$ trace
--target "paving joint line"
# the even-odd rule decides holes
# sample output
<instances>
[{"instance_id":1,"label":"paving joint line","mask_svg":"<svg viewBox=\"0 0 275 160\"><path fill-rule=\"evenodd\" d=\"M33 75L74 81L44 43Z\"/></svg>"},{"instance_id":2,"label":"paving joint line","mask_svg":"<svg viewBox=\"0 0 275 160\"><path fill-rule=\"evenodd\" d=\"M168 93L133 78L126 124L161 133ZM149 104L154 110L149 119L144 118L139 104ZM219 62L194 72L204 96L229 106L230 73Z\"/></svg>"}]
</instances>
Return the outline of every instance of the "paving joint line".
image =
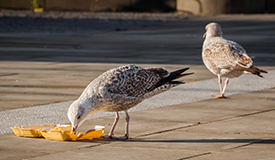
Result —
<instances>
[{"instance_id":1,"label":"paving joint line","mask_svg":"<svg viewBox=\"0 0 275 160\"><path fill-rule=\"evenodd\" d=\"M256 140L249 142L245 144L234 147L229 148L220 150L218 150L219 152L231 150L240 148L248 146L255 144L260 143L264 141L270 141L274 139L263 139L261 140ZM191 156L179 159L177 160L183 160L195 158L211 154L215 153L217 151L211 151L204 153Z\"/></svg>"},{"instance_id":2,"label":"paving joint line","mask_svg":"<svg viewBox=\"0 0 275 160\"><path fill-rule=\"evenodd\" d=\"M0 75L0 77L10 76L19 75L19 73L11 73L9 74L4 74Z\"/></svg>"},{"instance_id":3,"label":"paving joint line","mask_svg":"<svg viewBox=\"0 0 275 160\"><path fill-rule=\"evenodd\" d=\"M150 133L137 136L137 138L142 137L153 135L158 134L164 133L172 131L175 131L180 129L187 128L199 125L200 124L193 124L189 125L181 127L174 128L160 131Z\"/></svg>"},{"instance_id":4,"label":"paving joint line","mask_svg":"<svg viewBox=\"0 0 275 160\"><path fill-rule=\"evenodd\" d=\"M82 150L83 149L96 147L107 144L111 144L109 143L113 141L111 141L108 143L109 142L99 143L95 145L90 145L82 147L69 150L56 152L54 153L50 153L38 156L30 157L33 158L41 157L57 154L64 153L70 151ZM72 143L74 142L76 141L72 141Z\"/></svg>"},{"instance_id":5,"label":"paving joint line","mask_svg":"<svg viewBox=\"0 0 275 160\"><path fill-rule=\"evenodd\" d=\"M224 151L236 149L244 147L255 144L256 143L258 143L263 141L265 140L253 140L255 141L248 142L245 144L237 146L230 148L219 150L220 151Z\"/></svg>"},{"instance_id":6,"label":"paving joint line","mask_svg":"<svg viewBox=\"0 0 275 160\"><path fill-rule=\"evenodd\" d=\"M268 112L273 111L275 111L275 109L268 109L270 110L256 111L251 113L243 114L235 116L227 117L211 121L205 122L200 122L200 124L206 124L210 123L219 122L226 120L230 120L244 117L248 116L255 115Z\"/></svg>"},{"instance_id":7,"label":"paving joint line","mask_svg":"<svg viewBox=\"0 0 275 160\"><path fill-rule=\"evenodd\" d=\"M195 158L207 155L212 154L212 152L208 152L200 154L199 154L187 157L178 159L179 160L183 160Z\"/></svg>"},{"instance_id":8,"label":"paving joint line","mask_svg":"<svg viewBox=\"0 0 275 160\"><path fill-rule=\"evenodd\" d=\"M245 144L230 148L219 150L218 150L219 152L231 150L240 148L244 147L258 143L262 142L263 141L268 141L273 139L268 139L266 140L256 140ZM179 159L177 160L183 160L195 158L211 154L215 153L217 151L212 152L214 151L211 151L204 153L191 156Z\"/></svg>"},{"instance_id":9,"label":"paving joint line","mask_svg":"<svg viewBox=\"0 0 275 160\"><path fill-rule=\"evenodd\" d=\"M0 87L12 87L23 88L27 88L25 87L30 88L77 88L77 89L82 87L84 86L50 86L36 85L0 85Z\"/></svg>"},{"instance_id":10,"label":"paving joint line","mask_svg":"<svg viewBox=\"0 0 275 160\"><path fill-rule=\"evenodd\" d=\"M150 133L137 136L137 138L139 137L143 137L152 135L164 133L172 131L174 131L185 128L188 128L200 125L212 123L219 122L226 120L231 120L236 118L250 116L250 115L254 115L267 112L274 111L275 111L275 109L268 109L270 110L259 111L251 113L239 115L232 117L228 117L216 120L205 122L201 122L194 124L189 125L181 127L174 128L160 131Z\"/></svg>"},{"instance_id":11,"label":"paving joint line","mask_svg":"<svg viewBox=\"0 0 275 160\"><path fill-rule=\"evenodd\" d=\"M246 143L242 145L239 145L234 147L218 150L221 151L226 151L240 148L248 146L259 143L266 141L272 141L275 139L257 139L259 140L254 140Z\"/></svg>"}]
</instances>

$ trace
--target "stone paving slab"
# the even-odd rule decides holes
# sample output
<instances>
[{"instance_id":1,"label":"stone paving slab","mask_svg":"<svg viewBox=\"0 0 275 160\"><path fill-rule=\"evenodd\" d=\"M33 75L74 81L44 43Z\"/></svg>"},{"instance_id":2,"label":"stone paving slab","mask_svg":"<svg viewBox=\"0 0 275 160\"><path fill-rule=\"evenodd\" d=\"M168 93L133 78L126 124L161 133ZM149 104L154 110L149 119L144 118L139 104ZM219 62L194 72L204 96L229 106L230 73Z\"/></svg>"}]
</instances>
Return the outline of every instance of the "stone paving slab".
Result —
<instances>
[{"instance_id":1,"label":"stone paving slab","mask_svg":"<svg viewBox=\"0 0 275 160\"><path fill-rule=\"evenodd\" d=\"M134 158L151 159L219 159L221 155L230 155L226 159L236 159L240 158L253 159L266 156L267 160L273 154L274 134L274 126L273 124L275 107L275 100L268 97L275 97L274 88L255 92L229 96L229 99L224 99L218 100L214 99L210 99L194 102L135 112L130 113L131 118L130 125L130 133L131 139L127 141L105 140L101 139L88 141L76 142L66 142L52 141L41 139L16 137L13 133L0 136L0 148L4 148L1 152L3 153L1 159L74 159L78 157L86 158L95 157L98 159L104 159L108 158L115 159L126 159L134 155ZM95 119L91 119L84 122L80 129L84 131L88 128L97 124L105 125L107 133L113 121L114 116L109 116ZM115 136L123 135L124 131L124 116L123 114L115 131ZM257 147L262 150L256 152ZM13 150L19 151L15 155Z\"/></svg>"},{"instance_id":2,"label":"stone paving slab","mask_svg":"<svg viewBox=\"0 0 275 160\"><path fill-rule=\"evenodd\" d=\"M159 24L146 27L142 26L137 29L130 29L126 31L116 31L112 30L92 32L84 28L79 31L73 31L70 33L53 33L37 32L33 33L29 32L20 32L20 28L14 29L18 33L16 34L5 32L0 34L0 57L2 61L65 62L86 62L119 63L140 63L179 64L202 64L201 57L201 49L203 40L202 36L206 30L204 28L207 23L214 21L220 23L223 29L224 37L240 43L247 51L249 55L253 57L256 65L266 65L264 66L274 65L274 54L269 54L274 52L274 42L275 38L273 29L275 25L273 15L260 16L260 15L224 15L220 16L198 17L189 17L189 19L182 19L171 21L165 21ZM66 26L75 25L81 27L81 23L76 23L73 21ZM103 28L107 27L113 27L112 23L106 23ZM50 24L49 28L55 29L60 27ZM10 22L8 28L12 28L12 26L17 26ZM21 28L27 28L34 25L29 25ZM99 24L98 28L102 28Z\"/></svg>"},{"instance_id":3,"label":"stone paving slab","mask_svg":"<svg viewBox=\"0 0 275 160\"><path fill-rule=\"evenodd\" d=\"M118 14L114 15L98 14L96 20L89 21L75 20L80 17L67 17L69 21L63 19L60 28L52 25L48 33L42 33L31 25L26 25L22 28L11 27L9 31L0 34L0 79L1 127L0 144L0 159L73 159L86 158L109 159L222 159L272 159L274 155L274 96L274 42L273 29L275 25L274 15L228 15L182 18L173 18L161 15L164 19L154 19L152 15L148 15L148 20L134 21L127 20L134 14ZM63 142L38 139L16 137L8 127L15 125L24 125L54 123L69 123L66 115L67 109L70 104L82 91L90 81L106 70L125 63L137 63L143 66L158 65L173 70L183 67L189 66L196 74L186 79L188 83L145 102L131 111L130 134L131 139L127 141L104 140L100 139L80 142ZM231 80L227 92L229 99L218 100L210 99L210 94L218 94L218 85L216 77L204 68L200 56L204 30L204 26L211 21L216 21L222 25L225 37L240 43L248 52L256 64L269 71L265 79L250 75ZM79 131L85 131L97 124L105 125L108 133L114 118L114 114L99 114L84 122ZM105 27L97 30L86 30L88 25L74 31L76 21L78 25L93 21L99 27ZM13 18L19 15L11 16L4 21L14 22L21 19L23 24L33 23L36 18ZM119 136L124 134L124 116L123 114L114 133ZM33 15L41 22L56 22L52 19L44 21L40 15ZM97 62L90 65L83 62ZM60 18L67 18L62 13ZM62 29L62 33L55 32ZM19 98L17 102L13 97ZM120 15L124 20L119 20Z\"/></svg>"},{"instance_id":4,"label":"stone paving slab","mask_svg":"<svg viewBox=\"0 0 275 160\"><path fill-rule=\"evenodd\" d=\"M27 29L33 25L12 29L18 33L6 32L0 33L0 57L1 61L0 66L0 95L1 111L11 109L22 108L44 104L48 104L76 99L88 83L103 72L119 65L107 65L106 63L129 64L127 63L146 64L158 63L160 67L165 67L165 64L172 64L188 66L194 65L202 65L201 54L201 48L203 40L204 26L209 22L216 21L222 25L225 38L229 38L241 44L253 59L256 65L269 66L263 68L269 70L273 70L275 58L274 53L274 38L273 29L275 24L274 15L225 15L201 17L175 18L171 18L171 16L178 17L174 14L158 14L116 13L59 13L53 12L49 13L37 14L27 11L1 11L0 17L10 17L12 20L7 23L9 28L19 25L14 25L15 17L22 17L43 18L52 18L56 15L61 18L74 20L83 16L91 14L89 18L100 19L110 19L118 21L121 19L146 19L146 23L150 24L150 21L156 21L155 17L162 18L162 22L148 27L143 26L125 31L116 31L107 28L113 24L107 22L105 26L108 31L93 32L82 28L80 31L74 31L70 34L61 32L45 34L45 32L22 32L20 28ZM216 78L202 66L198 66L194 71L204 79ZM58 26L50 25L51 30L58 29ZM91 65L83 62L91 62L96 63ZM100 24L95 23L94 25L101 28ZM75 25L75 23L68 23L68 25ZM67 62L80 62L77 64ZM170 70L178 69L176 66ZM97 63L104 63L103 66ZM12 99L15 95L17 99Z\"/></svg>"},{"instance_id":5,"label":"stone paving slab","mask_svg":"<svg viewBox=\"0 0 275 160\"><path fill-rule=\"evenodd\" d=\"M111 68L117 67L124 64L114 64L82 63L50 63L46 62L42 63L32 62L0 62L0 104L1 106L0 111L34 106L67 101L77 99L87 85L94 79L102 73ZM204 66L198 65L169 65L165 64L161 65L157 64L139 64L139 66L146 67L164 67L171 71L186 67L191 67L191 72L196 72L197 74L185 78L184 81L189 82L207 79L216 77L209 72L208 72ZM270 67L266 68L270 70Z\"/></svg>"},{"instance_id":6,"label":"stone paving slab","mask_svg":"<svg viewBox=\"0 0 275 160\"><path fill-rule=\"evenodd\" d=\"M149 109L163 107L171 105L198 101L211 98L211 95L219 94L217 79L212 79L208 80L198 81L184 84L174 88L166 92L155 96L147 100L146 100L134 107L129 110L131 112L141 110L147 110ZM2 127L1 134L9 133L9 129L8 127L16 125L30 125L49 124L68 123L67 113L68 107L73 101L64 102L55 104L37 106L19 109L9 110L4 111L0 112L0 114L3 118L0 123ZM266 73L265 78L260 78L256 76L248 75L243 75L238 78L232 79L226 93L227 96L236 94L245 93L267 89L275 87L274 79L275 73L274 75L275 69L267 74ZM113 113L104 112L100 112L89 117L96 118L108 115L115 114ZM216 88L212 86L216 86Z\"/></svg>"},{"instance_id":7,"label":"stone paving slab","mask_svg":"<svg viewBox=\"0 0 275 160\"><path fill-rule=\"evenodd\" d=\"M203 160L207 159L216 160L220 160L222 156L222 159L225 160L233 160L237 159L248 160L254 159L256 160L258 159L273 160L275 156L275 152L274 151L275 149L274 140L264 140L264 141L250 145L238 148L238 149L231 150L227 150L222 152L217 152L210 154L205 155L203 156L199 156L195 158L192 159L197 160Z\"/></svg>"},{"instance_id":8,"label":"stone paving slab","mask_svg":"<svg viewBox=\"0 0 275 160\"><path fill-rule=\"evenodd\" d=\"M186 156L187 157L200 153L199 151L185 151L174 149L161 149L155 148L137 147L131 146L131 148L127 147L128 148L114 147L114 145L108 145L106 146L100 146L95 148L94 147L92 152L91 153L90 149L85 149L87 148L81 150L76 153L73 151L69 151L65 153L61 153L57 155L51 156L44 156L32 158L30 158L30 160L34 160L53 159L72 159L81 158L83 159L93 157L100 160L111 159L128 159L130 158L134 160L145 159L159 159L163 160L168 159L175 159L178 157L182 157ZM108 154L105 153L108 152Z\"/></svg>"},{"instance_id":9,"label":"stone paving slab","mask_svg":"<svg viewBox=\"0 0 275 160\"><path fill-rule=\"evenodd\" d=\"M203 126L198 127L194 127L191 131L198 132L202 132L206 130L210 132L218 132L222 131L224 133L231 132L233 131L238 134L250 134L266 136L270 135L274 137L274 131L275 125L273 121L274 119L275 109L273 108L270 110L262 111L250 113L247 113L239 117L233 118L235 119L224 120L221 126L217 127L216 123L207 124ZM246 114L252 115L246 118Z\"/></svg>"}]
</instances>

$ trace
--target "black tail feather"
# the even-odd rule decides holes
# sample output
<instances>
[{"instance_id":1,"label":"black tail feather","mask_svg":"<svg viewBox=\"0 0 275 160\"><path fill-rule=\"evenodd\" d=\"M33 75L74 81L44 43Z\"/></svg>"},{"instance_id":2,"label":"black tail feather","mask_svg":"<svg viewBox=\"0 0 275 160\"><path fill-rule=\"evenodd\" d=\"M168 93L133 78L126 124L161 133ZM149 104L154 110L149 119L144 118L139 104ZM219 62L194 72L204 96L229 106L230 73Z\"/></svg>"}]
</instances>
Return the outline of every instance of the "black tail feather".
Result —
<instances>
[{"instance_id":1,"label":"black tail feather","mask_svg":"<svg viewBox=\"0 0 275 160\"><path fill-rule=\"evenodd\" d=\"M269 73L266 71L261 69L254 66L253 66L249 68L248 71L255 75L260 76L258 77L265 78L260 74L263 73Z\"/></svg>"},{"instance_id":2,"label":"black tail feather","mask_svg":"<svg viewBox=\"0 0 275 160\"><path fill-rule=\"evenodd\" d=\"M183 69L177 70L173 72L171 72L169 76L162 79L153 87L149 90L154 90L154 89L167 83L176 84L182 84L185 82L179 81L172 81L179 78L185 76L190 75L195 73L189 73L181 74L190 68L185 68Z\"/></svg>"}]
</instances>

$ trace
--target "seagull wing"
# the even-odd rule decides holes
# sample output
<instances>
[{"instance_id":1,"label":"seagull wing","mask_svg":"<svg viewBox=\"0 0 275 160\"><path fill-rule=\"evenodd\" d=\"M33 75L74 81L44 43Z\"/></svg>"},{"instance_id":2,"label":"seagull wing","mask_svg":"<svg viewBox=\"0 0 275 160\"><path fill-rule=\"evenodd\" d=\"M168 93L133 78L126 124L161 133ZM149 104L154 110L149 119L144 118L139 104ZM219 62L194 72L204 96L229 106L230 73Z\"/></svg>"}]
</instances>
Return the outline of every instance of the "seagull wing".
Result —
<instances>
[{"instance_id":1,"label":"seagull wing","mask_svg":"<svg viewBox=\"0 0 275 160\"><path fill-rule=\"evenodd\" d=\"M217 40L212 43L209 43L204 49L204 55L207 60L217 67L221 69L228 69L232 70L236 69L238 70L242 70L246 68L250 68L253 64L253 62L249 56L246 53L245 49L240 45L235 42L223 39L224 38L219 37L219 39L215 39Z\"/></svg>"},{"instance_id":2,"label":"seagull wing","mask_svg":"<svg viewBox=\"0 0 275 160\"><path fill-rule=\"evenodd\" d=\"M242 46L235 42L231 41L228 40L228 45L231 50L231 54L233 54L234 58L233 60L236 60L234 61L236 65L236 66L246 68L251 68L249 67L253 66L253 62L251 58L247 55L245 50Z\"/></svg>"},{"instance_id":3,"label":"seagull wing","mask_svg":"<svg viewBox=\"0 0 275 160\"><path fill-rule=\"evenodd\" d=\"M162 68L152 68L144 69L140 67L138 67L134 65L128 65L126 66L122 66L105 73L105 79L103 83L101 84L104 94L107 95L119 96L137 98L142 96L147 93L150 89L151 88L155 86L162 78L167 77L170 73L166 70Z\"/></svg>"}]
</instances>

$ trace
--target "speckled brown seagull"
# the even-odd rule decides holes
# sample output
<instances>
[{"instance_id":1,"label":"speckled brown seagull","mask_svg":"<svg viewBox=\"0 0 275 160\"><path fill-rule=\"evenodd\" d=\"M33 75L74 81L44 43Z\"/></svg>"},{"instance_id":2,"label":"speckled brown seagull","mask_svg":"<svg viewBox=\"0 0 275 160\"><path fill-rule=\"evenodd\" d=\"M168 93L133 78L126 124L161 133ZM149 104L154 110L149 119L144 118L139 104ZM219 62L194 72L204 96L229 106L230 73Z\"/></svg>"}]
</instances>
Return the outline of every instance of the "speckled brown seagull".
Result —
<instances>
[{"instance_id":1,"label":"speckled brown seagull","mask_svg":"<svg viewBox=\"0 0 275 160\"><path fill-rule=\"evenodd\" d=\"M225 98L224 94L227 86L229 82L229 78L239 77L241 75L245 73L248 74L254 74L260 77L264 77L260 73L267 73L267 71L258 68L253 65L253 61L251 59L246 53L245 49L240 45L235 42L222 38L222 30L220 25L216 23L209 23L205 28L206 32L203 37L205 38L203 45L202 56L203 61L206 67L214 74L218 76L219 85L220 89L220 95L214 96L212 97L217 98ZM221 77L226 77L225 83L222 89L222 81Z\"/></svg>"},{"instance_id":2,"label":"speckled brown seagull","mask_svg":"<svg viewBox=\"0 0 275 160\"><path fill-rule=\"evenodd\" d=\"M179 81L174 81L174 80L183 76L189 75L194 73L181 74L190 68L181 69L171 73L165 69L161 68L148 68L144 69L140 67L133 65L126 65L120 67L109 70L104 73L92 81L86 88L78 99L71 104L68 111L68 117L73 127L73 131L76 132L77 128L85 121L88 116L97 112L116 112L116 117L112 127L108 135L103 137L116 138L113 135L114 129L119 119L119 111L124 111L126 114L126 135L117 139L128 139L129 135L129 116L127 110L135 106L139 103L146 99L163 92L168 90L173 87L177 86L185 82Z\"/></svg>"}]
</instances>

